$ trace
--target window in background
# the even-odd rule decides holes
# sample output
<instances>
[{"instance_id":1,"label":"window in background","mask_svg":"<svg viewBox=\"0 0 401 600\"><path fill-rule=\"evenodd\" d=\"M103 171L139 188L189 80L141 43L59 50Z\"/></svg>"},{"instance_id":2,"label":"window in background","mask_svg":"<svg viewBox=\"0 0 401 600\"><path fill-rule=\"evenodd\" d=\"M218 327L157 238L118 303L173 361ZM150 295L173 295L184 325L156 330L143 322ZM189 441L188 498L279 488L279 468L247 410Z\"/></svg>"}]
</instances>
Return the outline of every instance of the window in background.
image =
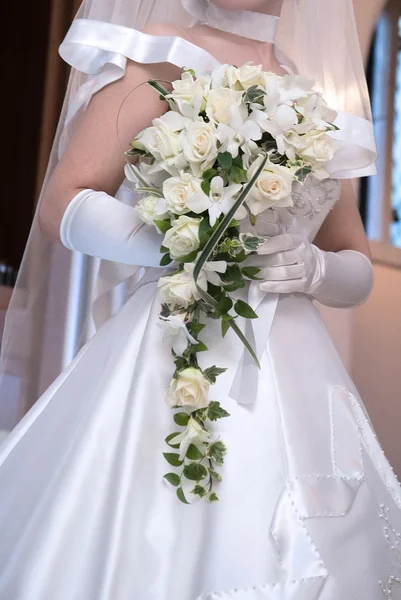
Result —
<instances>
[{"instance_id":1,"label":"window in background","mask_svg":"<svg viewBox=\"0 0 401 600\"><path fill-rule=\"evenodd\" d=\"M401 249L401 5L399 0L390 0L378 22L372 46L368 75L374 123L379 156L377 165L378 175L367 179L363 184L361 208L369 238L379 243L375 250L380 251L380 258L385 259L384 246L390 247L392 260L394 260L395 247ZM398 254L397 262L401 259Z\"/></svg>"},{"instance_id":2,"label":"window in background","mask_svg":"<svg viewBox=\"0 0 401 600\"><path fill-rule=\"evenodd\" d=\"M398 22L397 58L396 73L396 83L394 111L394 129L393 152L392 204L392 214L393 220L390 233L392 242L395 246L401 248L401 15Z\"/></svg>"}]
</instances>

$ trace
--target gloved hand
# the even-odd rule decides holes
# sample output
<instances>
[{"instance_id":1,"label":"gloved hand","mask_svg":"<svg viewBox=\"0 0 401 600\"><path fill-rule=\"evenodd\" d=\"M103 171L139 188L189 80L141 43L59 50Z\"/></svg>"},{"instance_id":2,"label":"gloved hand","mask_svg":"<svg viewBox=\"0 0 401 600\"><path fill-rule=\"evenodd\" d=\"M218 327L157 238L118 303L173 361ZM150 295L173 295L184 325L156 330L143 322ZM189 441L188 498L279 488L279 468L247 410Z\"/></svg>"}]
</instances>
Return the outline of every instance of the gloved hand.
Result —
<instances>
[{"instance_id":1,"label":"gloved hand","mask_svg":"<svg viewBox=\"0 0 401 600\"><path fill-rule=\"evenodd\" d=\"M268 239L258 250L258 254L249 256L245 262L247 266L255 266L261 269L258 277L262 279L259 286L262 291L285 294L303 293L311 296L327 306L342 308L355 306L363 303L369 297L373 284L373 270L370 260L362 253L352 250L344 250L336 253L332 252L324 252L304 238L296 234L284 233Z\"/></svg>"},{"instance_id":2,"label":"gloved hand","mask_svg":"<svg viewBox=\"0 0 401 600\"><path fill-rule=\"evenodd\" d=\"M86 189L75 196L68 206L63 216L60 227L60 237L62 242L67 248L78 251L91 256L125 264L158 267L161 259L160 248L162 238L155 229L145 225L134 208L105 193Z\"/></svg>"}]
</instances>

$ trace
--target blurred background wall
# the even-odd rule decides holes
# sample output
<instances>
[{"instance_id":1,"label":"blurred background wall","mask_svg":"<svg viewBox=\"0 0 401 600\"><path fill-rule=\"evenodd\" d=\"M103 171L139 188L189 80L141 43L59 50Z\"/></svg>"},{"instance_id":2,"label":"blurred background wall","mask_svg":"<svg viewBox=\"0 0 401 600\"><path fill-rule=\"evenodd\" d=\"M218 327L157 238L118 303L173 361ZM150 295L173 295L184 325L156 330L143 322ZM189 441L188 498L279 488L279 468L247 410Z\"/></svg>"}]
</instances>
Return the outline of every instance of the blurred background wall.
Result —
<instances>
[{"instance_id":1,"label":"blurred background wall","mask_svg":"<svg viewBox=\"0 0 401 600\"><path fill-rule=\"evenodd\" d=\"M354 0L357 23L371 89L376 132L380 154L379 176L361 185L361 210L371 242L376 282L372 296L366 305L350 312L322 308L323 315L344 362L353 377L370 414L380 440L396 471L401 475L401 238L397 204L400 200L401 186L401 0ZM42 0L27 6L24 19L20 19L17 5L10 2L1 4L0 10L7 38L1 50L1 64L3 77L2 114L7 115L2 128L2 142L6 150L3 161L3 176L0 180L0 277L2 264L16 270L20 263L35 206L43 180L68 76L68 69L58 56L57 49L79 5L79 0ZM61 330L43 329L43 345L35 350L48 357L41 371L32 374L38 381L38 389L46 387L60 366ZM59 306L49 306L49 313L65 306L65 287L70 267L66 253L61 247L54 258L55 265L53 283L60 291ZM0 333L11 290L10 285L0 285ZM14 274L10 272L8 283L12 283ZM10 390L15 388L14 381L10 379ZM15 361L23 361L26 357L20 356Z\"/></svg>"}]
</instances>

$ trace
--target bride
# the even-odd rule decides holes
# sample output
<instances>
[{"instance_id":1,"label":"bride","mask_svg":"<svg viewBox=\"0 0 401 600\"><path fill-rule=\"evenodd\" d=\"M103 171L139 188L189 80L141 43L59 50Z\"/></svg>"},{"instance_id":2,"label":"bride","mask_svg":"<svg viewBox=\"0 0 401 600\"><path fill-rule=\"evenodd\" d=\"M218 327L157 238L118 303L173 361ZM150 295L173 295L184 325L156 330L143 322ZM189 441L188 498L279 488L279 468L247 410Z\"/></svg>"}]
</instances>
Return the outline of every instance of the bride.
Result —
<instances>
[{"instance_id":1,"label":"bride","mask_svg":"<svg viewBox=\"0 0 401 600\"><path fill-rule=\"evenodd\" d=\"M155 0L85 0L60 52L74 68L58 138L62 153L46 184L35 220L35 232L76 251L96 257L114 273L108 292L124 281L129 289L122 309L106 321L9 435L0 450L0 600L352 600L401 599L401 488L380 448L356 390L336 352L313 300L334 307L351 307L366 301L372 288L370 252L349 180L373 173L376 156L368 98L350 0ZM199 358L202 369L217 363L225 369L212 388L212 395L231 416L218 422L215 431L228 448L215 489L220 501L182 503L165 479L166 436L170 433L171 409L164 400L175 365L158 323L161 301L157 281L170 270L160 267L160 237L139 225L138 210L114 198L122 184L124 161L116 131L117 114L122 148L166 109L152 88L140 84L149 80L176 81L186 66L200 75L225 63L240 66L249 62L282 76L290 69L315 79L316 85L337 112L337 153L327 166L330 178L293 183L291 209L267 209L255 222L254 233L267 239L268 252L246 259L261 269L261 280L235 292L238 298L251 302L258 314L257 324L240 325L259 350L260 370L252 366L240 340L230 330L223 339L217 322L208 318L203 340L210 349ZM120 110L133 88L128 110ZM99 293L94 306L107 296Z\"/></svg>"}]
</instances>

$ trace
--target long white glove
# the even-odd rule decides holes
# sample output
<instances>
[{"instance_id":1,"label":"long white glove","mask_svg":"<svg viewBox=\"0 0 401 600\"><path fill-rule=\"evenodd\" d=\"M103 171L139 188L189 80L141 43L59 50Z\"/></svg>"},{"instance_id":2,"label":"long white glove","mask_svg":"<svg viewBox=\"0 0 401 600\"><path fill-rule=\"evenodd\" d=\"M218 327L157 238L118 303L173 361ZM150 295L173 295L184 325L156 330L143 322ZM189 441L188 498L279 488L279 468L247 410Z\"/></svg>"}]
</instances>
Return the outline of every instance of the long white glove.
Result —
<instances>
[{"instance_id":1,"label":"long white glove","mask_svg":"<svg viewBox=\"0 0 401 600\"><path fill-rule=\"evenodd\" d=\"M60 236L62 243L68 248L92 256L124 264L159 267L161 255L160 251L161 237L154 228L148 227L141 220L136 210L104 192L97 192L87 188L75 196L68 206L63 216L60 227Z\"/></svg>"},{"instance_id":2,"label":"long white glove","mask_svg":"<svg viewBox=\"0 0 401 600\"><path fill-rule=\"evenodd\" d=\"M253 255L248 258L246 264L261 268L258 277L262 279L260 283L260 289L264 291L284 294L303 293L311 296L323 304L331 307L344 308L355 306L363 303L369 296L373 286L373 270L370 260L362 253L351 250L344 250L336 253L332 252L324 252L304 238L298 235L286 233L268 239L259 249L257 256Z\"/></svg>"}]
</instances>

